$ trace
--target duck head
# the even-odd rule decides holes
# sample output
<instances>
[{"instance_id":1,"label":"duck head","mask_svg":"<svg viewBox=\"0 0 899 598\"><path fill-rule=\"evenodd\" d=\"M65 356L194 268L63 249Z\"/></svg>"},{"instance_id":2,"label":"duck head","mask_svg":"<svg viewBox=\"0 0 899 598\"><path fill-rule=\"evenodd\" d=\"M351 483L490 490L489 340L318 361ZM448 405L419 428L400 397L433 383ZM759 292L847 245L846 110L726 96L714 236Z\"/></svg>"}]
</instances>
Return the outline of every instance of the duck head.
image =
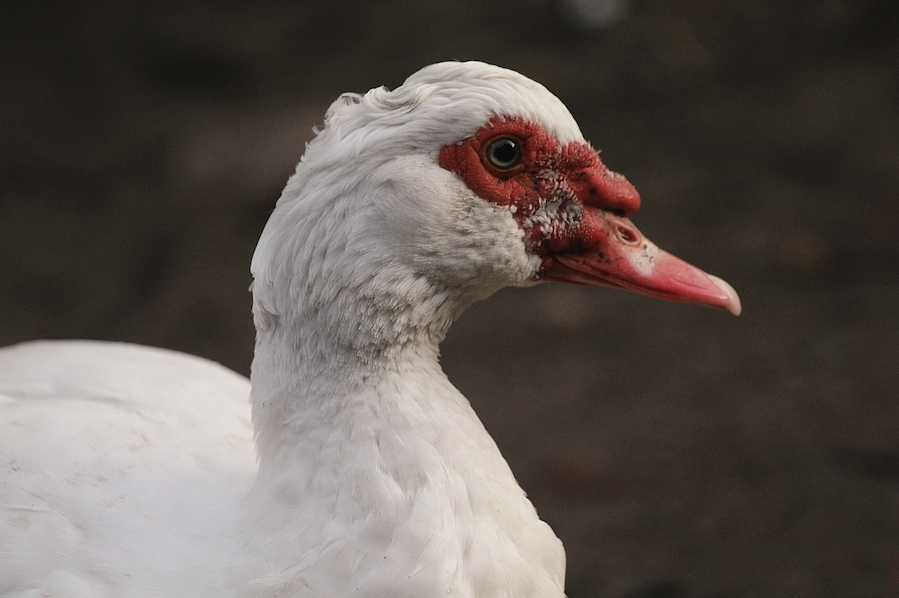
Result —
<instances>
[{"instance_id":1,"label":"duck head","mask_svg":"<svg viewBox=\"0 0 899 598\"><path fill-rule=\"evenodd\" d=\"M701 304L740 314L740 300L731 285L657 248L629 220L641 205L638 193L624 177L608 170L563 103L541 85L513 71L477 62L448 62L431 65L415 73L393 91L380 87L363 94L343 94L332 106L283 193L261 239L252 263L257 327L294 309L320 315L339 327L348 313L362 311L359 328L395 331L434 317L447 325L465 306L503 287L553 281L624 289L668 300Z\"/></svg>"}]
</instances>

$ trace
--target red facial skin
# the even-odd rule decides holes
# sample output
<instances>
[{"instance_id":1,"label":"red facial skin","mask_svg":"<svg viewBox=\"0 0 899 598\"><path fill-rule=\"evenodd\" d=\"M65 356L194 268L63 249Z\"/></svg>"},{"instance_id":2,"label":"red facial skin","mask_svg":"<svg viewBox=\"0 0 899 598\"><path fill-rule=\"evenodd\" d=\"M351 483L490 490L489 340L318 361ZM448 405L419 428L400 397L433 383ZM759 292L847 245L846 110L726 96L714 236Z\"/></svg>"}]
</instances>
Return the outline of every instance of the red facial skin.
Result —
<instances>
[{"instance_id":1,"label":"red facial skin","mask_svg":"<svg viewBox=\"0 0 899 598\"><path fill-rule=\"evenodd\" d=\"M472 137L442 148L439 155L439 165L461 177L469 188L487 201L510 208L523 233L528 250L543 259L535 279L624 288L669 300L698 303L726 309L736 314L740 312L739 298L728 284L660 250L646 240L627 217L639 210L640 196L623 176L609 171L602 162L597 151L587 144L572 142L563 146L536 124L522 119L495 116ZM492 142L505 138L515 141L521 149L521 160L509 169L497 168L486 156Z\"/></svg>"}]
</instances>

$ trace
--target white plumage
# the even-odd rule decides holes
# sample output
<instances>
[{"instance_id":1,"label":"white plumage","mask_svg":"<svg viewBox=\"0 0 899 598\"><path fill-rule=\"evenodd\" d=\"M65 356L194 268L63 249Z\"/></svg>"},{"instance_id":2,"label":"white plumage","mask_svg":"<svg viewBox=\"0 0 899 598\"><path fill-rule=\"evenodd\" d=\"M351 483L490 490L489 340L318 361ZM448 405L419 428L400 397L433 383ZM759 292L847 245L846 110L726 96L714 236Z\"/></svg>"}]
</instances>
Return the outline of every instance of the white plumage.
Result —
<instances>
[{"instance_id":1,"label":"white plumage","mask_svg":"<svg viewBox=\"0 0 899 598\"><path fill-rule=\"evenodd\" d=\"M332 105L321 133L310 144L266 226L253 259L253 307L257 336L251 382L206 360L157 349L98 342L37 342L0 350L0 595L7 597L376 597L563 597L565 556L560 542L538 516L467 401L449 382L438 365L438 344L462 309L501 288L545 279L624 287L671 299L704 303L740 311L733 289L645 243L626 217L639 200L627 183L606 171L563 104L543 87L514 72L479 63L442 63L420 70L395 91L377 88L364 95L345 94ZM483 134L522 146L518 164L507 170L472 140ZM495 195L494 185L528 183L504 195Z\"/></svg>"}]
</instances>

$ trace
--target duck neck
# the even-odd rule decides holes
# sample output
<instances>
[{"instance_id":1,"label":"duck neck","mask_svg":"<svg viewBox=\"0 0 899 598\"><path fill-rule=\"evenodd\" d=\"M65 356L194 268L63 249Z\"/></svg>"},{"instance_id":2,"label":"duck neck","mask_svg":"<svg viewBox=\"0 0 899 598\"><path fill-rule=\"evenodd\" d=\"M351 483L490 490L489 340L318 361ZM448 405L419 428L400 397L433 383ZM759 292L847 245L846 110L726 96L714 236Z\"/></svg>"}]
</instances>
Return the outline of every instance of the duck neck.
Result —
<instances>
[{"instance_id":1,"label":"duck neck","mask_svg":"<svg viewBox=\"0 0 899 598\"><path fill-rule=\"evenodd\" d=\"M439 345L456 313L434 313L426 321L396 308L386 314L374 310L324 310L258 329L252 373L252 408L261 476L276 475L303 467L328 440L322 436L344 435L352 439L362 428L370 432L397 424L391 418L404 410L403 397L395 394L397 380L404 380L432 392L426 396L412 399L420 409L420 401L439 403L439 391L455 392L438 365ZM358 316L338 315L327 311Z\"/></svg>"},{"instance_id":2,"label":"duck neck","mask_svg":"<svg viewBox=\"0 0 899 598\"><path fill-rule=\"evenodd\" d=\"M332 595L391 595L397 579L410 580L410 595L434 595L454 589L460 594L491 596L509 595L526 596L562 596L564 552L549 527L539 520L498 449L465 398L448 381L438 363L438 348L451 318L432 319L429 326L400 329L401 335L380 336L377 347L357 342L347 344L343 334L301 336L298 329L276 328L259 333L253 367L253 416L261 468L250 501L248 528L255 532L248 545L270 569L286 572L272 581L279 595L292 595L299 578L323 580L322 587L336 587Z\"/></svg>"}]
</instances>

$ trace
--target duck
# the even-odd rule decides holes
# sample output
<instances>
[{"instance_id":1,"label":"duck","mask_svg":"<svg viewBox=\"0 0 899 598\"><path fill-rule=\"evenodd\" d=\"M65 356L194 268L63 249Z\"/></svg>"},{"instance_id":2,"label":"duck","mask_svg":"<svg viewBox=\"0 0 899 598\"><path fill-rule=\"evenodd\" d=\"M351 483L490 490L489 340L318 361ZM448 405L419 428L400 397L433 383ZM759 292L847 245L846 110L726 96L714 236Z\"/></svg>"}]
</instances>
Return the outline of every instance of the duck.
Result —
<instances>
[{"instance_id":1,"label":"duck","mask_svg":"<svg viewBox=\"0 0 899 598\"><path fill-rule=\"evenodd\" d=\"M565 553L561 542L535 509L470 404L448 379L439 364L439 345L462 310L505 287L557 282L622 289L669 300L699 304L740 314L740 298L729 284L657 248L631 223L641 198L626 178L608 170L563 103L542 85L514 71L480 62L442 62L422 68L398 87L343 94L331 105L270 215L252 258L252 312L257 335L249 380L209 360L158 348L99 341L32 341L0 349L0 595L7 597L162 597L419 598L445 596L489 598L564 597Z\"/></svg>"}]
</instances>

